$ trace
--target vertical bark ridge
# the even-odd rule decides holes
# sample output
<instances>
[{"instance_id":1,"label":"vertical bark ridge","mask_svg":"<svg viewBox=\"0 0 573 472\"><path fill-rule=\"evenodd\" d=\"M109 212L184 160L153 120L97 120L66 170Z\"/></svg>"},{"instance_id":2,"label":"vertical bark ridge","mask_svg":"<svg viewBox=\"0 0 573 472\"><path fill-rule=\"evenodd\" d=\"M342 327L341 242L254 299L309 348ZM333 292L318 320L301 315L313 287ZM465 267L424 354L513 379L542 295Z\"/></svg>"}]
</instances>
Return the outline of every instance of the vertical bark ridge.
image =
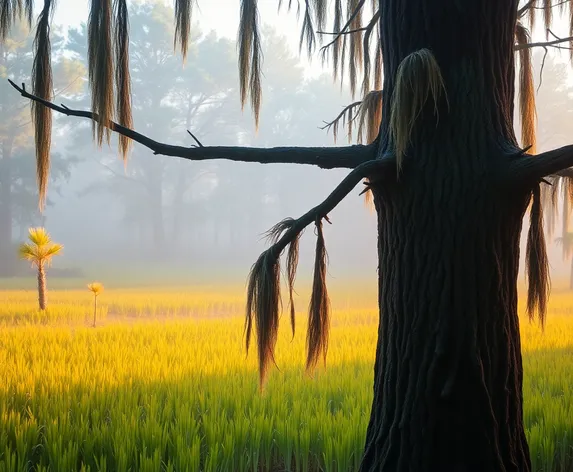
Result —
<instances>
[{"instance_id":1,"label":"vertical bark ridge","mask_svg":"<svg viewBox=\"0 0 573 472\"><path fill-rule=\"evenodd\" d=\"M372 186L379 223L379 299L381 315L374 378L374 397L361 471L529 471L531 467L523 423L522 398L522 364L517 311L517 281L521 227L531 190L527 188L505 192L494 179L509 150L518 146L513 131L515 2L471 2L460 6L444 0L437 2L381 0L382 55L385 59L380 153L392 152L389 128L389 109L399 63L411 52L427 47L436 58L445 83L448 109L442 104L437 125L432 107L426 107L419 118L423 125L413 135L400 183Z\"/></svg>"}]
</instances>

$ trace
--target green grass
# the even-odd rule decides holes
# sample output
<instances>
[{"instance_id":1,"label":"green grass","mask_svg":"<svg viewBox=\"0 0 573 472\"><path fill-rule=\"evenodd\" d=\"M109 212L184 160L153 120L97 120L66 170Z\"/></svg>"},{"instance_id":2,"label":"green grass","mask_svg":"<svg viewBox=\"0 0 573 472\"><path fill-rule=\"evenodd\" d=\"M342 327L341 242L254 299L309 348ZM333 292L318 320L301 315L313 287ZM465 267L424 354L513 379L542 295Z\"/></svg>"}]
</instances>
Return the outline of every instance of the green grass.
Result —
<instances>
[{"instance_id":1,"label":"green grass","mask_svg":"<svg viewBox=\"0 0 573 472\"><path fill-rule=\"evenodd\" d=\"M243 333L244 290L239 284L233 289L179 287L159 290L107 288L98 299L103 311L98 328L90 328L93 301L87 288L49 293L49 314L35 312L36 292L20 290L0 291L0 471L46 470L59 471L188 471L255 471L260 464L264 470L340 471L355 470L362 452L372 395L372 381L377 322L374 289L357 285L334 293L332 332L327 364L310 379L304 372L306 313L298 314L296 335L292 342L287 320L282 321L277 349L278 370L272 370L265 391L259 394L255 355L245 356ZM535 471L568 471L573 463L573 295L558 293L552 297L545 332L526 322L522 323L525 373L525 418ZM308 295L302 292L297 307L304 310Z\"/></svg>"}]
</instances>

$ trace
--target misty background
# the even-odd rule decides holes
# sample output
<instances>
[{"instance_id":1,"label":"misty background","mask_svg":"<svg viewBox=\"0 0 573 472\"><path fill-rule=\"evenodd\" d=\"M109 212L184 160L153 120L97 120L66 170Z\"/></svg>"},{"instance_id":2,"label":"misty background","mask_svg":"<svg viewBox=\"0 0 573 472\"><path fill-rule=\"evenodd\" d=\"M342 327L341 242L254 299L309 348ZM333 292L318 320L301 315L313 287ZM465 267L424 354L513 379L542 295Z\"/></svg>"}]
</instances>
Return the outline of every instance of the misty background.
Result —
<instances>
[{"instance_id":1,"label":"misty background","mask_svg":"<svg viewBox=\"0 0 573 472\"><path fill-rule=\"evenodd\" d=\"M52 159L47 208L42 216L38 211L33 134L29 103L11 88L6 78L31 85L33 37L23 23L15 27L0 56L0 274L5 277L26 274L29 266L16 258L16 246L26 238L28 226L43 225L65 248L62 256L55 259L50 274L96 276L100 272L113 270L127 275L139 272L185 274L214 282L223 278L244 280L252 263L267 246L261 234L285 217L298 217L323 200L349 171L325 170L303 165L269 165L216 161L194 162L158 155L135 143L125 166L118 156L116 136L99 150L92 142L91 121L54 114ZM333 81L330 74L308 74L306 63L291 46L291 42L267 24L263 30L264 59L263 98L260 127L257 131L249 108L240 111L236 42L196 23L186 64L173 51L173 10L160 2L132 3L130 14L131 63L134 129L156 140L181 145L193 145L188 129L205 145L280 146L335 146L332 133L319 129L353 100L348 89ZM324 227L332 278L363 278L376 281L376 214L366 206L359 186L329 215L333 224ZM538 151L573 143L573 90L565 60L550 51L544 61L542 84L538 91ZM55 101L75 108L90 109L87 81L87 33L85 27L54 27L52 31ZM301 240L301 278L312 272L315 237L310 226ZM561 249L554 241L559 232L547 240L553 277L568 276L570 262L562 259ZM544 50L534 52L535 76L539 86ZM338 145L348 144L343 131L338 136ZM522 232L523 251L527 232Z\"/></svg>"}]
</instances>

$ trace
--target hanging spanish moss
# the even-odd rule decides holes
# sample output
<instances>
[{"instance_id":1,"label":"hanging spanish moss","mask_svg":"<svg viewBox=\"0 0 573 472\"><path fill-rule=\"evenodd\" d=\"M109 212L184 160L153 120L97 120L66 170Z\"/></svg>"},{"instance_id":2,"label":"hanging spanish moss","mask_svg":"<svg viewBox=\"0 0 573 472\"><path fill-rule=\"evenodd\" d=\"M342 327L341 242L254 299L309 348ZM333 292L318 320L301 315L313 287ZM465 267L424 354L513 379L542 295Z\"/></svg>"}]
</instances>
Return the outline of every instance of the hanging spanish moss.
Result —
<instances>
[{"instance_id":1,"label":"hanging spanish moss","mask_svg":"<svg viewBox=\"0 0 573 472\"><path fill-rule=\"evenodd\" d=\"M240 99L243 110L248 97L250 98L257 128L259 123L260 107L262 98L261 75L262 47L261 47L258 20L257 0L241 0L241 15L238 40L239 47Z\"/></svg>"},{"instance_id":2,"label":"hanging spanish moss","mask_svg":"<svg viewBox=\"0 0 573 472\"><path fill-rule=\"evenodd\" d=\"M333 77L334 81L336 81L338 77L339 66L340 62L340 41L335 41L332 45L332 55ZM334 14L333 33L339 33L341 29L342 15L342 0L335 0L334 5ZM322 55L323 63L325 62L327 55L326 49L324 49Z\"/></svg>"},{"instance_id":3,"label":"hanging spanish moss","mask_svg":"<svg viewBox=\"0 0 573 472\"><path fill-rule=\"evenodd\" d=\"M311 57L315 44L315 36L313 24L311 17L311 10L307 0L301 30L299 42L299 53L302 49L303 45L306 45L306 51L309 57Z\"/></svg>"},{"instance_id":4,"label":"hanging spanish moss","mask_svg":"<svg viewBox=\"0 0 573 472\"><path fill-rule=\"evenodd\" d=\"M188 50L191 22L193 3L194 0L175 0L175 28L174 47L179 46L184 62L186 58Z\"/></svg>"},{"instance_id":5,"label":"hanging spanish moss","mask_svg":"<svg viewBox=\"0 0 573 472\"><path fill-rule=\"evenodd\" d=\"M253 319L255 324L259 362L260 388L264 385L270 361L275 363L274 354L277 338L279 319L280 289L280 269L279 254L271 248L262 253L251 269L248 285L247 294L246 323L245 327L246 337L246 348L248 353L252 331Z\"/></svg>"},{"instance_id":6,"label":"hanging spanish moss","mask_svg":"<svg viewBox=\"0 0 573 472\"><path fill-rule=\"evenodd\" d=\"M327 257L322 225L322 220L316 221L317 239L312 294L309 309L309 319L307 335L307 346L308 352L306 366L307 370L312 370L316 365L321 354L325 363L328 347L328 343L330 327L330 304L327 291L326 282L326 273Z\"/></svg>"},{"instance_id":7,"label":"hanging spanish moss","mask_svg":"<svg viewBox=\"0 0 573 472\"><path fill-rule=\"evenodd\" d=\"M530 211L530 225L527 238L526 257L526 265L528 281L527 314L532 320L536 312L542 327L545 321L547 299L548 299L550 288L549 269L544 232L543 231L543 218L540 189L538 184L532 192L532 203Z\"/></svg>"},{"instance_id":8,"label":"hanging spanish moss","mask_svg":"<svg viewBox=\"0 0 573 472\"><path fill-rule=\"evenodd\" d=\"M377 136L378 136L380 124L382 117L382 90L375 90L366 94L360 106L359 122L357 134L358 142L363 143L365 138L366 143L369 144L375 141Z\"/></svg>"},{"instance_id":9,"label":"hanging spanish moss","mask_svg":"<svg viewBox=\"0 0 573 472\"><path fill-rule=\"evenodd\" d=\"M13 0L0 0L0 38L4 41L7 37L11 27L14 16L13 5Z\"/></svg>"},{"instance_id":10,"label":"hanging spanish moss","mask_svg":"<svg viewBox=\"0 0 573 472\"><path fill-rule=\"evenodd\" d=\"M395 149L397 162L397 169L399 174L402 165L403 159L410 142L416 122L429 97L434 101L434 111L437 117L438 109L438 100L446 92L439 65L431 52L427 49L422 49L407 55L399 65L396 77L396 84L392 95L390 122L389 126Z\"/></svg>"},{"instance_id":11,"label":"hanging spanish moss","mask_svg":"<svg viewBox=\"0 0 573 472\"><path fill-rule=\"evenodd\" d=\"M521 123L521 135L522 147L530 146L530 153L536 153L536 111L533 72L530 48L523 48L519 50L520 73L519 76L519 103ZM524 45L528 43L530 39L529 31L519 22L516 27L516 40L519 45Z\"/></svg>"},{"instance_id":12,"label":"hanging spanish moss","mask_svg":"<svg viewBox=\"0 0 573 472\"><path fill-rule=\"evenodd\" d=\"M93 122L92 128L97 144L101 147L104 137L109 145L111 132L109 126L114 114L114 74L112 40L112 0L92 0L88 23L88 63L89 79L92 95L92 111L98 115L98 120Z\"/></svg>"},{"instance_id":13,"label":"hanging spanish moss","mask_svg":"<svg viewBox=\"0 0 573 472\"><path fill-rule=\"evenodd\" d=\"M25 0L24 6L24 10L28 24L29 27L31 27L33 20L33 16L34 0Z\"/></svg>"},{"instance_id":14,"label":"hanging spanish moss","mask_svg":"<svg viewBox=\"0 0 573 472\"><path fill-rule=\"evenodd\" d=\"M380 10L377 10L365 30L363 41L363 77L361 94L364 95L368 94L371 90L370 80L371 78L371 65L372 61L371 58L370 45L373 31L377 31L380 17ZM377 51L380 51L379 43L377 40L375 44ZM375 56L374 61L378 60L379 55L378 52Z\"/></svg>"},{"instance_id":15,"label":"hanging spanish moss","mask_svg":"<svg viewBox=\"0 0 573 472\"><path fill-rule=\"evenodd\" d=\"M351 96L355 98L358 78L358 71L362 68L364 59L363 54L364 52L362 39L363 35L361 30L362 26L362 9L366 0L348 0L347 11L350 23L349 30L357 32L350 35L349 48L349 77Z\"/></svg>"},{"instance_id":16,"label":"hanging spanish moss","mask_svg":"<svg viewBox=\"0 0 573 472\"><path fill-rule=\"evenodd\" d=\"M115 23L114 34L115 58L116 107L117 119L120 124L128 128L133 128L131 101L131 80L129 68L129 29L128 10L126 0L115 0L114 4L115 10ZM128 154L132 141L126 137L120 134L119 139L119 146L120 152L125 164Z\"/></svg>"},{"instance_id":17,"label":"hanging spanish moss","mask_svg":"<svg viewBox=\"0 0 573 472\"><path fill-rule=\"evenodd\" d=\"M294 338L295 330L295 310L293 293L294 291L294 284L299 258L299 245L301 233L300 232L290 244L287 254L287 279L289 291L289 303L290 311L291 329Z\"/></svg>"},{"instance_id":18,"label":"hanging spanish moss","mask_svg":"<svg viewBox=\"0 0 573 472\"><path fill-rule=\"evenodd\" d=\"M293 337L295 333L295 310L293 292L294 294L294 284L299 258L299 243L303 230L297 233L292 242L290 242L287 255L287 280L289 291L289 299L291 326ZM288 230L292 228L297 221L290 217L282 220L266 232L266 237L270 240L272 244L276 244L281 236Z\"/></svg>"},{"instance_id":19,"label":"hanging spanish moss","mask_svg":"<svg viewBox=\"0 0 573 472\"><path fill-rule=\"evenodd\" d=\"M53 92L53 82L51 62L50 23L51 10L53 6L52 0L44 0L44 5L39 17L34 42L34 59L32 73L32 88L34 94L46 100L50 100ZM49 108L32 101L32 115L34 123L35 135L37 181L39 193L39 208L41 212L44 208L46 200L50 166L52 119L52 113Z\"/></svg>"}]
</instances>

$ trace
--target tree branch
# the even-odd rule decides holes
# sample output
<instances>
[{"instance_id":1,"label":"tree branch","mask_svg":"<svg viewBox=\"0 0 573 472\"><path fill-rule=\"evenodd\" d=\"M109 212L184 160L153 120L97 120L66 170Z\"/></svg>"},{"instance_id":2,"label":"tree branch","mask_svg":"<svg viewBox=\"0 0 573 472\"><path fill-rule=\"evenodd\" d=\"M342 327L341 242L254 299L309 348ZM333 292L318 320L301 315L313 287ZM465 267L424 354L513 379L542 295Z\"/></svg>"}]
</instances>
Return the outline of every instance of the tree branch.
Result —
<instances>
[{"instance_id":1,"label":"tree branch","mask_svg":"<svg viewBox=\"0 0 573 472\"><path fill-rule=\"evenodd\" d=\"M278 163L305 164L317 166L324 169L345 168L353 169L363 163L376 158L376 145L356 145L340 147L285 147L261 148L226 146L197 146L187 147L167 144L156 141L131 129L122 126L115 122L111 122L109 128L113 131L129 138L145 146L157 154L187 159L195 161L218 159L224 159L234 161L263 163L261 164ZM8 78L11 85L24 97L65 115L86 118L97 121L98 115L90 111L75 110L62 105L60 106L27 92L23 83L21 88Z\"/></svg>"},{"instance_id":2,"label":"tree branch","mask_svg":"<svg viewBox=\"0 0 573 472\"><path fill-rule=\"evenodd\" d=\"M325 219L330 222L328 219L328 213L332 211L352 190L362 179L367 178L379 184L391 178L395 178L396 172L396 159L392 156L387 156L380 159L374 159L363 163L350 172L323 202L313 208L295 221L267 251L273 253L278 256L307 226L318 220ZM272 229L267 233L272 236L274 232Z\"/></svg>"},{"instance_id":3,"label":"tree branch","mask_svg":"<svg viewBox=\"0 0 573 472\"><path fill-rule=\"evenodd\" d=\"M543 10L546 8L543 6L534 6L535 2L534 0L530 0L522 7L518 9L517 14L517 18L521 18L527 13L531 10ZM572 0L563 0L558 2L551 5L550 8L552 9L570 2Z\"/></svg>"},{"instance_id":4,"label":"tree branch","mask_svg":"<svg viewBox=\"0 0 573 472\"><path fill-rule=\"evenodd\" d=\"M525 154L521 157L511 162L508 171L512 180L522 182L538 182L545 177L552 175L566 176L570 176L572 172L569 168L573 166L573 145L568 145L560 148L534 155Z\"/></svg>"},{"instance_id":5,"label":"tree branch","mask_svg":"<svg viewBox=\"0 0 573 472\"><path fill-rule=\"evenodd\" d=\"M527 44L517 45L515 46L514 50L517 51L524 49L538 47L556 47L561 43L573 41L573 36L563 38L559 38L551 41L541 42L525 43Z\"/></svg>"},{"instance_id":6,"label":"tree branch","mask_svg":"<svg viewBox=\"0 0 573 472\"><path fill-rule=\"evenodd\" d=\"M534 0L531 0L527 3L517 11L517 18L521 18L523 16L530 10L534 3Z\"/></svg>"}]
</instances>

